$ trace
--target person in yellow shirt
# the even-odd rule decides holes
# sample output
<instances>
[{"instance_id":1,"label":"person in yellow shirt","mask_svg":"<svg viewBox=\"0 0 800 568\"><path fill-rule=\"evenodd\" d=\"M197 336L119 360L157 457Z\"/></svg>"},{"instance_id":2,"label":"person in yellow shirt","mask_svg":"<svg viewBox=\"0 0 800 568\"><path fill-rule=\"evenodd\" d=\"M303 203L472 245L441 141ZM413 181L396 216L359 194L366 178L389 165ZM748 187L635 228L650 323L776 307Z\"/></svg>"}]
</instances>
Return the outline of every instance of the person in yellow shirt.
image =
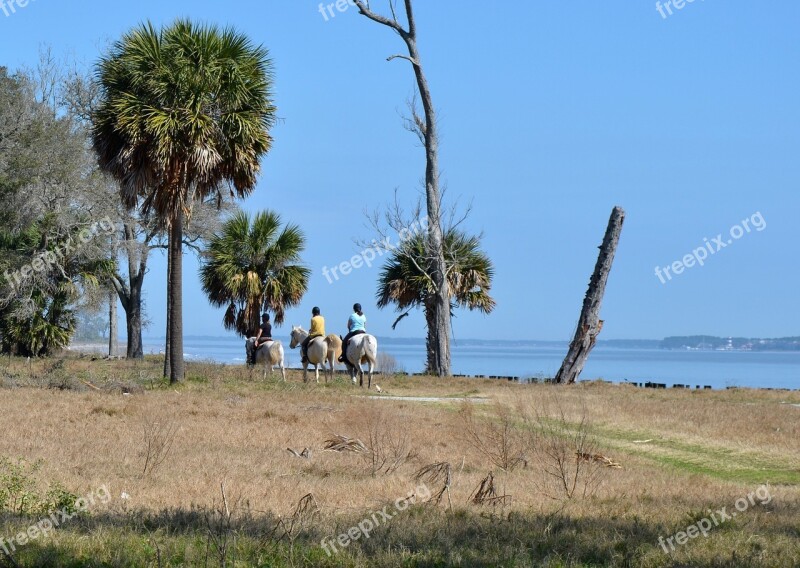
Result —
<instances>
[{"instance_id":1,"label":"person in yellow shirt","mask_svg":"<svg viewBox=\"0 0 800 568\"><path fill-rule=\"evenodd\" d=\"M304 361L306 358L306 352L310 341L317 337L326 337L325 328L325 322L324 317L321 316L321 312L319 307L314 307L312 310L312 318L308 337L303 342L301 346L301 356Z\"/></svg>"}]
</instances>

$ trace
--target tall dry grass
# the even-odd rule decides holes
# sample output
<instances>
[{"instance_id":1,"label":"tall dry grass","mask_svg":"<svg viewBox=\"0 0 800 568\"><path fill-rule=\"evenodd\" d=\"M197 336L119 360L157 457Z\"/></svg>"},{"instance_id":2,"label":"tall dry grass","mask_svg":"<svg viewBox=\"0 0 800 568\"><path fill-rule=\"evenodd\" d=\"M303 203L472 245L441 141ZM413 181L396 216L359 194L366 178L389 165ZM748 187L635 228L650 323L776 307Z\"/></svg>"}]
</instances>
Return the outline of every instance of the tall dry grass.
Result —
<instances>
[{"instance_id":1,"label":"tall dry grass","mask_svg":"<svg viewBox=\"0 0 800 568\"><path fill-rule=\"evenodd\" d=\"M373 399L341 377L332 385L301 384L300 374L290 373L290 382L264 381L243 369L190 363L187 382L173 389L158 380L158 362L112 362L77 359L62 363L5 361L0 366L0 455L42 462L38 475L81 495L106 484L113 493L111 512L183 510L196 505L215 512L215 527L227 522L220 506L220 487L255 514L289 517L305 497L312 494L320 523L353 517L404 496L419 482L414 476L432 464L448 464L446 501L456 508L491 509L496 514L569 514L572 519L633 519L665 531L680 525L688 512L729 505L761 484L769 484L776 505L790 511L800 503L800 491L795 483L774 483L773 475L800 476L800 410L798 393L758 391L655 391L603 384L588 384L567 388L467 379L381 378L382 388L391 395ZM588 498L562 499L543 489L552 486L552 473L533 459L543 440L527 418L539 416L540 426L557 417L564 432L566 467L572 467L570 443L583 420L593 450L623 464L622 469L594 468ZM369 453L323 451L325 440L336 434L361 439ZM475 505L476 488L486 487L491 475L493 494L504 498ZM445 397L431 404L391 398L395 394ZM296 457L286 448L310 448L311 458ZM221 532L215 546L219 552L230 545ZM466 395L488 402L463 402Z\"/></svg>"}]
</instances>

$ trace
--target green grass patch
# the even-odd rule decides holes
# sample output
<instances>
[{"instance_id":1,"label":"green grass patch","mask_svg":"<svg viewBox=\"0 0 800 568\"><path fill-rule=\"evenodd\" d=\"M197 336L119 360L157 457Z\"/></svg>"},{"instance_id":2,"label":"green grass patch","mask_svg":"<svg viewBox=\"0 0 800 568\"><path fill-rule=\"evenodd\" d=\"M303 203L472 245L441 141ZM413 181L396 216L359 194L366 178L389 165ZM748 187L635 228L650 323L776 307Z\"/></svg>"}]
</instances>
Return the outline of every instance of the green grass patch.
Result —
<instances>
[{"instance_id":1,"label":"green grass patch","mask_svg":"<svg viewBox=\"0 0 800 568\"><path fill-rule=\"evenodd\" d=\"M703 445L665 437L658 433L641 430L623 430L594 424L592 431L601 445L672 467L687 474L704 475L726 481L754 484L766 483L796 485L800 484L800 470L796 464L772 455L720 446ZM642 440L652 440L647 443L634 443Z\"/></svg>"}]
</instances>

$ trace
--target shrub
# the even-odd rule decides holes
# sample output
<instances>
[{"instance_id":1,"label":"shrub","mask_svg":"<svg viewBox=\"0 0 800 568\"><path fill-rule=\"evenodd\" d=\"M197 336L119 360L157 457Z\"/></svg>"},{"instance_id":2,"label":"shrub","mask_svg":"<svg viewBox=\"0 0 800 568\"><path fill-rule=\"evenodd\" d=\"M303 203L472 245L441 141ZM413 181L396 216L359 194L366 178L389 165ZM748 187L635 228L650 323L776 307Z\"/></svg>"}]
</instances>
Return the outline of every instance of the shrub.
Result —
<instances>
[{"instance_id":1,"label":"shrub","mask_svg":"<svg viewBox=\"0 0 800 568\"><path fill-rule=\"evenodd\" d=\"M571 417L558 397L554 396L551 401L542 403L531 415L524 416L530 435L530 447L537 464L545 472L544 481L536 482L540 491L547 496L554 499L592 496L597 487L603 467L600 461L593 459L597 454L597 444L593 435L585 406L581 406L579 414Z\"/></svg>"},{"instance_id":2,"label":"shrub","mask_svg":"<svg viewBox=\"0 0 800 568\"><path fill-rule=\"evenodd\" d=\"M404 373L404 370L395 357L385 352L379 352L377 359L377 370L384 375L392 375Z\"/></svg>"},{"instance_id":3,"label":"shrub","mask_svg":"<svg viewBox=\"0 0 800 568\"><path fill-rule=\"evenodd\" d=\"M8 511L15 514L24 515L47 515L63 509L74 514L77 496L69 492L57 483L51 484L50 488L43 494L39 487L36 476L42 465L41 461L30 463L21 459L14 461L6 457L0 457L0 511Z\"/></svg>"},{"instance_id":4,"label":"shrub","mask_svg":"<svg viewBox=\"0 0 800 568\"><path fill-rule=\"evenodd\" d=\"M487 457L495 466L505 471L511 471L520 465L526 465L526 439L516 422L514 415L508 407L500 405L495 406L492 414L485 420L476 417L473 405L466 401L461 409L459 414L464 426L464 436L475 448Z\"/></svg>"}]
</instances>

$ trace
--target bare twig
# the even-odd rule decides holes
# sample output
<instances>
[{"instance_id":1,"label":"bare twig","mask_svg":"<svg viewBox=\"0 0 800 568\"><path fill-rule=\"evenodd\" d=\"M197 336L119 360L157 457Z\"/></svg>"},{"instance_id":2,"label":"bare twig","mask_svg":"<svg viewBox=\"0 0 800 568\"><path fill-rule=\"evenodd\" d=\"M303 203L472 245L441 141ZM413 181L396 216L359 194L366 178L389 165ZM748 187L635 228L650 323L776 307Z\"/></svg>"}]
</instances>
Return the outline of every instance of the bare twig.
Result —
<instances>
[{"instance_id":1,"label":"bare twig","mask_svg":"<svg viewBox=\"0 0 800 568\"><path fill-rule=\"evenodd\" d=\"M428 502L433 502L438 505L446 491L448 498L448 507L452 510L452 505L450 489L452 484L452 468L450 463L446 462L437 462L424 467L420 469L415 473L414 478L417 481L421 481L430 485L442 484L441 488L429 498Z\"/></svg>"},{"instance_id":2,"label":"bare twig","mask_svg":"<svg viewBox=\"0 0 800 568\"><path fill-rule=\"evenodd\" d=\"M287 448L287 451L294 455L296 458L310 459L312 454L311 450L307 446L302 452L298 452L292 448Z\"/></svg>"},{"instance_id":3,"label":"bare twig","mask_svg":"<svg viewBox=\"0 0 800 568\"><path fill-rule=\"evenodd\" d=\"M144 442L143 452L144 456L144 464L142 474L143 477L153 473L158 468L161 466L168 456L171 450L175 436L179 429L179 426L170 420L162 417L146 419L142 426Z\"/></svg>"},{"instance_id":4,"label":"bare twig","mask_svg":"<svg viewBox=\"0 0 800 568\"><path fill-rule=\"evenodd\" d=\"M387 57L387 61L391 61L395 59L402 59L406 60L410 62L417 67L418 63L418 62L408 56L400 54L396 54L391 56Z\"/></svg>"},{"instance_id":5,"label":"bare twig","mask_svg":"<svg viewBox=\"0 0 800 568\"><path fill-rule=\"evenodd\" d=\"M595 462L605 467L617 469L621 469L623 468L621 464L604 455L575 451L576 459L588 462Z\"/></svg>"},{"instance_id":6,"label":"bare twig","mask_svg":"<svg viewBox=\"0 0 800 568\"><path fill-rule=\"evenodd\" d=\"M474 491L469 496L468 501L478 505L489 504L493 505L500 504L504 504L511 497L508 495L498 495L494 483L494 477L493 472L489 472L489 474L485 477Z\"/></svg>"}]
</instances>

